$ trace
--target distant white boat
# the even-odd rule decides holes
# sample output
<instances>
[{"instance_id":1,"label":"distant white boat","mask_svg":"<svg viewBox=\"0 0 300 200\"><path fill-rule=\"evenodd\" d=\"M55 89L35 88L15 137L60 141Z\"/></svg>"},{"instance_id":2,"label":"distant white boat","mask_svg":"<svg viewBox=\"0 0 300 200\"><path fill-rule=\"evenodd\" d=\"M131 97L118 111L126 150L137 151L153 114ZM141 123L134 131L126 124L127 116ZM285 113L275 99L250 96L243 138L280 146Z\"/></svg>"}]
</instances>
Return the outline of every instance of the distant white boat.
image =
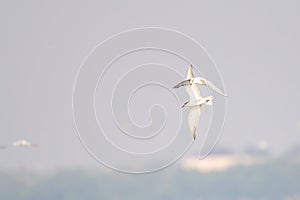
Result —
<instances>
[{"instance_id":1,"label":"distant white boat","mask_svg":"<svg viewBox=\"0 0 300 200\"><path fill-rule=\"evenodd\" d=\"M25 140L18 140L14 142L13 143L12 145L16 147L37 147L40 145L35 144L31 144L31 143Z\"/></svg>"},{"instance_id":2,"label":"distant white boat","mask_svg":"<svg viewBox=\"0 0 300 200\"><path fill-rule=\"evenodd\" d=\"M15 147L39 147L39 145L37 144L33 144L25 140L18 140L14 142L10 145L5 146L1 145L0 148L0 149L4 149L10 147L10 146Z\"/></svg>"},{"instance_id":3,"label":"distant white boat","mask_svg":"<svg viewBox=\"0 0 300 200\"><path fill-rule=\"evenodd\" d=\"M196 84L192 83L193 84L188 84L184 81L175 86L174 88L178 88L184 86L186 91L188 94L190 98L190 100L183 105L182 108L186 106L191 107L188 117L188 122L191 134L192 134L194 141L196 137L196 132L198 127L202 108L202 105L206 104L208 105L212 105L212 96L206 97L203 98L200 93L200 91ZM191 80L195 78L192 71L193 69L192 65L191 65L188 70L187 75L187 80Z\"/></svg>"}]
</instances>

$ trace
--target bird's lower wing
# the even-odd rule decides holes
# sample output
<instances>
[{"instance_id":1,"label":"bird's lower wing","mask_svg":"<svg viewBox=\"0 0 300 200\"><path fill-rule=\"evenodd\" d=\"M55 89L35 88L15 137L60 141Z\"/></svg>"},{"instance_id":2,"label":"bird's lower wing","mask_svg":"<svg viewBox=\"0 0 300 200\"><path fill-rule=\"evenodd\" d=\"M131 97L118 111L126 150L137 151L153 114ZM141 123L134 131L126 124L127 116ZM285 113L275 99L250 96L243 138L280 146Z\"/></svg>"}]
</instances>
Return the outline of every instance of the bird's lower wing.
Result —
<instances>
[{"instance_id":1,"label":"bird's lower wing","mask_svg":"<svg viewBox=\"0 0 300 200\"><path fill-rule=\"evenodd\" d=\"M191 107L191 108L189 112L188 118L188 122L191 134L192 134L194 141L196 137L196 134L199 123L201 112L201 108L202 110L201 106L195 106Z\"/></svg>"}]
</instances>

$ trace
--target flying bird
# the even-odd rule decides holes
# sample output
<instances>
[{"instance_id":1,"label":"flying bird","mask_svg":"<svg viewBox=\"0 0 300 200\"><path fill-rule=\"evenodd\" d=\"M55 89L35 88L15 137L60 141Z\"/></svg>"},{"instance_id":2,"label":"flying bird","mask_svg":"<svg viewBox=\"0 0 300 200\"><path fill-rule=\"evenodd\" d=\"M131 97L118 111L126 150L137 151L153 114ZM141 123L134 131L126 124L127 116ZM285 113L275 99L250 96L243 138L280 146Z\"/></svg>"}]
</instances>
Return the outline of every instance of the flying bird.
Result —
<instances>
[{"instance_id":1,"label":"flying bird","mask_svg":"<svg viewBox=\"0 0 300 200\"><path fill-rule=\"evenodd\" d=\"M194 77L191 71L192 76L191 77L187 77L187 79L181 82L175 86L174 87L174 88L178 88L184 86L189 86L195 84L197 84L207 86L223 96L227 96L222 90L215 86L212 82L201 77ZM189 70L193 68L191 64Z\"/></svg>"},{"instance_id":2,"label":"flying bird","mask_svg":"<svg viewBox=\"0 0 300 200\"><path fill-rule=\"evenodd\" d=\"M202 105L206 104L207 105L212 105L212 96L206 97L203 98L200 93L200 91L196 84L192 83L193 84L188 84L180 85L184 82L182 82L178 84L173 88L178 88L182 86L184 86L186 91L188 94L190 98L190 100L183 105L182 108L188 106L186 107L191 107L191 108L188 115L188 122L191 134L192 134L194 141L196 137L196 133L198 126L202 109ZM194 79L194 75L192 71L193 69L192 65L188 68L187 79L188 80Z\"/></svg>"}]
</instances>

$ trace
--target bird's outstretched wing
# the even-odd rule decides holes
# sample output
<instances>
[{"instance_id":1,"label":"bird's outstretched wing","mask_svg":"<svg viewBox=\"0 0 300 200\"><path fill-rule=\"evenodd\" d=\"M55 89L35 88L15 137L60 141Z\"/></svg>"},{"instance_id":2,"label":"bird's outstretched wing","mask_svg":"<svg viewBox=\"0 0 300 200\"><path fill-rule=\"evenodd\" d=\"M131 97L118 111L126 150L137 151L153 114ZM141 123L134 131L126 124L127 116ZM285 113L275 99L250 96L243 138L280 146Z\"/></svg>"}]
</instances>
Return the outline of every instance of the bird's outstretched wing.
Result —
<instances>
[{"instance_id":1,"label":"bird's outstretched wing","mask_svg":"<svg viewBox=\"0 0 300 200\"><path fill-rule=\"evenodd\" d=\"M194 75L192 71L193 71L193 67L191 64L188 70L186 79L189 79L194 78Z\"/></svg>"},{"instance_id":2,"label":"bird's outstretched wing","mask_svg":"<svg viewBox=\"0 0 300 200\"><path fill-rule=\"evenodd\" d=\"M188 118L188 122L191 134L192 134L194 141L196 137L196 132L198 127L201 113L201 108L202 110L201 106L195 106L191 107L191 108L189 112Z\"/></svg>"},{"instance_id":3,"label":"bird's outstretched wing","mask_svg":"<svg viewBox=\"0 0 300 200\"><path fill-rule=\"evenodd\" d=\"M207 86L209 87L221 95L227 97L226 93L225 95L224 92L222 90L215 86L212 82L208 81L207 82Z\"/></svg>"},{"instance_id":4,"label":"bird's outstretched wing","mask_svg":"<svg viewBox=\"0 0 300 200\"><path fill-rule=\"evenodd\" d=\"M200 77L196 77L191 81L190 79L190 82L197 84L203 85L207 85L207 86L223 96L228 96L226 95L225 95L223 91L217 87L210 81Z\"/></svg>"},{"instance_id":5,"label":"bird's outstretched wing","mask_svg":"<svg viewBox=\"0 0 300 200\"><path fill-rule=\"evenodd\" d=\"M190 86L191 84L191 79L190 79L183 81L174 86L173 88L176 88Z\"/></svg>"}]
</instances>

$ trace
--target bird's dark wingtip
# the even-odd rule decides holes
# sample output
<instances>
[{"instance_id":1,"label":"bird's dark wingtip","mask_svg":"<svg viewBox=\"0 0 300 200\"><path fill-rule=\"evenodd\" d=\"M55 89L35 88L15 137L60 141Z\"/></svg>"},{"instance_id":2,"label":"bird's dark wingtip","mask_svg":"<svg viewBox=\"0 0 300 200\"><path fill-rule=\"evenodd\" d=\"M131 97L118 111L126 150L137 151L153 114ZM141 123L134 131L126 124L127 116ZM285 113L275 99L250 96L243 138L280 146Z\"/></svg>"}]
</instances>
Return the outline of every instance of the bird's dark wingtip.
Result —
<instances>
[{"instance_id":1,"label":"bird's dark wingtip","mask_svg":"<svg viewBox=\"0 0 300 200\"><path fill-rule=\"evenodd\" d=\"M179 87L178 83L177 85L173 86L174 89L179 88Z\"/></svg>"}]
</instances>

